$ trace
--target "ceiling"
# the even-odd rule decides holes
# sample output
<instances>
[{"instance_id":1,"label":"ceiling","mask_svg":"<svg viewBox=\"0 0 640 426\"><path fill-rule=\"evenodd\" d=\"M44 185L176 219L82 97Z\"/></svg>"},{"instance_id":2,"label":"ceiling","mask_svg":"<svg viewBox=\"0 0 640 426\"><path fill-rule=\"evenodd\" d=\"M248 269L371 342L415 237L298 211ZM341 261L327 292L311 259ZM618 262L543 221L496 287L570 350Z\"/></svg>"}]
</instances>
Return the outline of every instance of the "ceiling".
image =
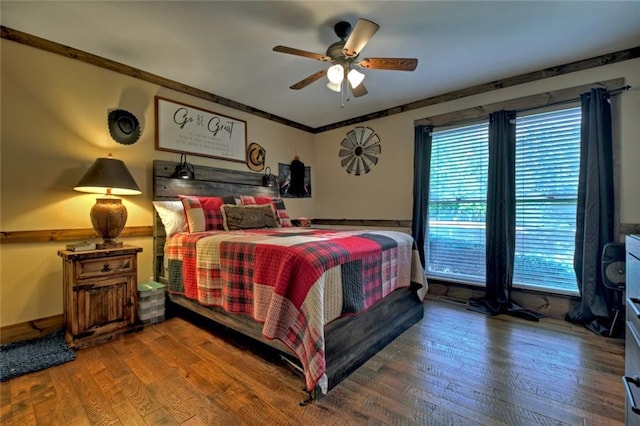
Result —
<instances>
[{"instance_id":1,"label":"ceiling","mask_svg":"<svg viewBox=\"0 0 640 426\"><path fill-rule=\"evenodd\" d=\"M312 128L317 128L464 88L579 60L640 46L640 1L272 1L4 1L0 3L2 25L106 58L213 94ZM359 17L379 23L380 28L362 51L360 57L413 57L419 60L416 71L363 70L368 95L348 100L326 88L324 78L299 91L288 87L328 65L312 59L275 52L271 48L281 45L323 54L330 44L338 40L333 29L335 23L344 19L354 25Z\"/></svg>"}]
</instances>

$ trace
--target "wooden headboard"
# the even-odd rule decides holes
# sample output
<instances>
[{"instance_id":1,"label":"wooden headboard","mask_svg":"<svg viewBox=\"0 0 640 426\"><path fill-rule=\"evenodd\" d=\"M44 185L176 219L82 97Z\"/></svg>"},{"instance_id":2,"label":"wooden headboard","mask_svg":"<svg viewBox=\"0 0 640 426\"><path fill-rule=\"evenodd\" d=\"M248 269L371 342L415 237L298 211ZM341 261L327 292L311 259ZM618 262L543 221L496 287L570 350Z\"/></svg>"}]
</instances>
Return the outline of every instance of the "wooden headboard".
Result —
<instances>
[{"instance_id":1,"label":"wooden headboard","mask_svg":"<svg viewBox=\"0 0 640 426\"><path fill-rule=\"evenodd\" d=\"M232 170L204 166L194 165L195 179L190 180L171 178L176 168L181 163L159 160L153 160L153 200L176 200L178 195L189 195L206 196L249 195L256 196L260 195L278 197L278 187L262 187L262 173ZM154 208L154 280L166 283L163 270L164 254L164 246L166 238L164 227Z\"/></svg>"}]
</instances>

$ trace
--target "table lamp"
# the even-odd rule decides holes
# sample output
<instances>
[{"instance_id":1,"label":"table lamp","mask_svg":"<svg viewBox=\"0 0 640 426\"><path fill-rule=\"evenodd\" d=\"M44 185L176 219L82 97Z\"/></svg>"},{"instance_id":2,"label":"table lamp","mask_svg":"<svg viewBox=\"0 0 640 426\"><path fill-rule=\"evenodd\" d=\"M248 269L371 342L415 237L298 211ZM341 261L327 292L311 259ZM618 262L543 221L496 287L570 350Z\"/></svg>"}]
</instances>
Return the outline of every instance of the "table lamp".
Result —
<instances>
[{"instance_id":1,"label":"table lamp","mask_svg":"<svg viewBox=\"0 0 640 426\"><path fill-rule=\"evenodd\" d=\"M115 159L110 155L106 158L98 158L73 189L79 191L93 193L105 193L105 198L96 198L96 203L90 211L90 217L94 229L104 241L95 245L97 249L102 249L122 247L122 242L117 241L118 236L124 228L127 218L127 211L120 198L113 195L136 195L142 193L123 161Z\"/></svg>"}]
</instances>

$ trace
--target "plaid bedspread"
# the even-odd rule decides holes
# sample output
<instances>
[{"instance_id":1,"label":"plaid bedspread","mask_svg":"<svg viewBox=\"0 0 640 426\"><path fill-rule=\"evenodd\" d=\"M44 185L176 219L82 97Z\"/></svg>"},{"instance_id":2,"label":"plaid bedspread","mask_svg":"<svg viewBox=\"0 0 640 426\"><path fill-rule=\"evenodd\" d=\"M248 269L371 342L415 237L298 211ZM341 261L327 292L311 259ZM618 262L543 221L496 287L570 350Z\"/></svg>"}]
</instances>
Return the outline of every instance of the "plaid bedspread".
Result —
<instances>
[{"instance_id":1,"label":"plaid bedspread","mask_svg":"<svg viewBox=\"0 0 640 426\"><path fill-rule=\"evenodd\" d=\"M310 392L318 383L326 394L326 383L324 349L324 326L340 316L354 314L365 310L396 289L409 286L411 282L419 284L418 297L424 298L427 286L412 236L400 232L361 230L342 231L301 228L279 228L244 231L216 231L175 235L166 241L165 251L169 272L169 292L182 294L205 305L221 307L231 313L247 314L263 325L262 333L266 338L279 340L296 353L303 367L307 388Z\"/></svg>"}]
</instances>

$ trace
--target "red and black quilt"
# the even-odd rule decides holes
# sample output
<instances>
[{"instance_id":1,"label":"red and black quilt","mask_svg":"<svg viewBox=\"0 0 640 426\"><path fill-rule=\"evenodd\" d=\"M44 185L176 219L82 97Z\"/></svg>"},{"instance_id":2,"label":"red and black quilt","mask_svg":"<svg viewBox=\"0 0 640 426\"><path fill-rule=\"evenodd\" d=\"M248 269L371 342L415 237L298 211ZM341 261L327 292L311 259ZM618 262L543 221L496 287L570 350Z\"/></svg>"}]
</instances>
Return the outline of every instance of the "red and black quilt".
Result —
<instances>
[{"instance_id":1,"label":"red and black quilt","mask_svg":"<svg viewBox=\"0 0 640 426\"><path fill-rule=\"evenodd\" d=\"M365 310L396 289L409 286L412 282L422 285L417 295L423 299L427 286L414 241L407 233L388 231L354 230L346 231L291 228L223 232L219 231L177 234L168 239L165 248L169 279L168 291L182 294L204 305L221 307L231 313L247 314L263 325L262 334L267 338L280 340L297 354L304 370L307 389L311 390L318 384L326 392L324 349L324 326L340 316L354 314Z\"/></svg>"}]
</instances>

